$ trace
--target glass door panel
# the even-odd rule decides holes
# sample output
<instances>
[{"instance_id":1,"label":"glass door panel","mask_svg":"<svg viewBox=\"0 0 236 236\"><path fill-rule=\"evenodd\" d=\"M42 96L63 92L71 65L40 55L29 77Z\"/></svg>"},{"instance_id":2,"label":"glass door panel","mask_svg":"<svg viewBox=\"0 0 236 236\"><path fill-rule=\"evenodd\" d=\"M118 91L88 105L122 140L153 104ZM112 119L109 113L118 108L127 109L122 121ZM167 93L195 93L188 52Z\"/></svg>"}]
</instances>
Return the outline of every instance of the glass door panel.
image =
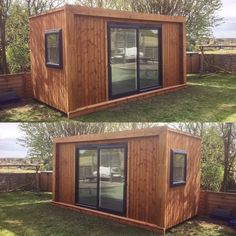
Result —
<instances>
[{"instance_id":1,"label":"glass door panel","mask_svg":"<svg viewBox=\"0 0 236 236\"><path fill-rule=\"evenodd\" d=\"M159 49L158 30L156 29L147 29L143 28L145 29L139 29L139 73L140 89L144 89L146 88L160 85L159 70Z\"/></svg>"},{"instance_id":2,"label":"glass door panel","mask_svg":"<svg viewBox=\"0 0 236 236\"><path fill-rule=\"evenodd\" d=\"M128 93L137 90L137 48L136 29L122 28L116 28L110 27L110 54L111 84L112 96Z\"/></svg>"},{"instance_id":3,"label":"glass door panel","mask_svg":"<svg viewBox=\"0 0 236 236\"><path fill-rule=\"evenodd\" d=\"M108 149L102 148L104 149L100 149L100 167L99 172L100 170L99 184L100 190L99 203L99 207L107 210L122 213L124 212L124 197L125 175L124 169L125 155L125 148L106 148Z\"/></svg>"},{"instance_id":4,"label":"glass door panel","mask_svg":"<svg viewBox=\"0 0 236 236\"><path fill-rule=\"evenodd\" d=\"M97 149L80 149L79 152L79 182L78 187L79 185L78 198L78 202L81 204L87 205L91 206L96 207L97 203L97 153Z\"/></svg>"}]
</instances>

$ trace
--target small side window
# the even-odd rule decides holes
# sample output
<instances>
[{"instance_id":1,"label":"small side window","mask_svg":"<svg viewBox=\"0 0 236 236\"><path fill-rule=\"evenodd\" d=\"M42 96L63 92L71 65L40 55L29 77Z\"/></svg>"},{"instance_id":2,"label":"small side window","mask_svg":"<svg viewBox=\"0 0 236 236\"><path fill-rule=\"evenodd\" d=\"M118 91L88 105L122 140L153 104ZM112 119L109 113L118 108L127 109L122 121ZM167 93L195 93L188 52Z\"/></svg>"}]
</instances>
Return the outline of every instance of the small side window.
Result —
<instances>
[{"instance_id":1,"label":"small side window","mask_svg":"<svg viewBox=\"0 0 236 236\"><path fill-rule=\"evenodd\" d=\"M171 152L170 171L170 185L173 186L185 185L186 183L186 178L187 160L187 154L185 151L179 150L173 150L172 148Z\"/></svg>"},{"instance_id":2,"label":"small side window","mask_svg":"<svg viewBox=\"0 0 236 236\"><path fill-rule=\"evenodd\" d=\"M51 30L46 32L45 33L45 58L46 66L48 67L61 69L63 68L62 57L62 30Z\"/></svg>"}]
</instances>

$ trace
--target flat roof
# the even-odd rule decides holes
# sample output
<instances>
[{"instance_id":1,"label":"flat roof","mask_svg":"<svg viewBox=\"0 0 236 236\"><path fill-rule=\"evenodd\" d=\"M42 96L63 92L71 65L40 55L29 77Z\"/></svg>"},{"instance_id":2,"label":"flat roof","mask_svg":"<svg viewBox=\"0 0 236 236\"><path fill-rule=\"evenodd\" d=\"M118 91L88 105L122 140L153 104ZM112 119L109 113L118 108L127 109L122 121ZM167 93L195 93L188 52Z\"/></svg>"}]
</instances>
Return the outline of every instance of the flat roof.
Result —
<instances>
[{"instance_id":1,"label":"flat roof","mask_svg":"<svg viewBox=\"0 0 236 236\"><path fill-rule=\"evenodd\" d=\"M173 129L166 126L158 126L160 127L147 128L143 129L129 130L124 131L112 132L96 134L83 135L71 136L61 137L55 138L53 139L53 143L68 143L83 142L87 142L111 140L119 140L131 138L145 137L158 136L163 132L167 132L168 131L176 133L194 138L202 140L201 139L201 137L192 135L188 133Z\"/></svg>"},{"instance_id":2,"label":"flat roof","mask_svg":"<svg viewBox=\"0 0 236 236\"><path fill-rule=\"evenodd\" d=\"M185 23L187 19L183 16L171 16L158 14L138 13L139 12L123 11L115 10L99 8L85 7L83 6L66 4L65 6L40 14L33 16L30 17L30 19L53 13L64 10L76 15L92 16L97 17L101 17L113 19L128 20L150 21L153 22L166 22Z\"/></svg>"}]
</instances>

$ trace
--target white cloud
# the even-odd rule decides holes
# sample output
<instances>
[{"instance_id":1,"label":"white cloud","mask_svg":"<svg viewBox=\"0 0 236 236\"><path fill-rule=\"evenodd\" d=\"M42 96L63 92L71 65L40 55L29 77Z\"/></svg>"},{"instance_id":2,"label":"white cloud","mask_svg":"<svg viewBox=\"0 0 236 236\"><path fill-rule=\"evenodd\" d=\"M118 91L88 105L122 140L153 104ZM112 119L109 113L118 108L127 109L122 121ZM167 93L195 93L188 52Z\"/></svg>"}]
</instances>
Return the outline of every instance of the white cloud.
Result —
<instances>
[{"instance_id":1,"label":"white cloud","mask_svg":"<svg viewBox=\"0 0 236 236\"><path fill-rule=\"evenodd\" d=\"M219 16L224 17L224 23L219 26L214 28L214 36L218 38L236 38L236 1L234 0L222 0L223 6L223 8L218 12Z\"/></svg>"},{"instance_id":2,"label":"white cloud","mask_svg":"<svg viewBox=\"0 0 236 236\"><path fill-rule=\"evenodd\" d=\"M27 148L23 147L17 143L17 139L21 137L22 135L18 127L19 124L17 123L0 123L0 158L3 157L25 157L27 152Z\"/></svg>"}]
</instances>

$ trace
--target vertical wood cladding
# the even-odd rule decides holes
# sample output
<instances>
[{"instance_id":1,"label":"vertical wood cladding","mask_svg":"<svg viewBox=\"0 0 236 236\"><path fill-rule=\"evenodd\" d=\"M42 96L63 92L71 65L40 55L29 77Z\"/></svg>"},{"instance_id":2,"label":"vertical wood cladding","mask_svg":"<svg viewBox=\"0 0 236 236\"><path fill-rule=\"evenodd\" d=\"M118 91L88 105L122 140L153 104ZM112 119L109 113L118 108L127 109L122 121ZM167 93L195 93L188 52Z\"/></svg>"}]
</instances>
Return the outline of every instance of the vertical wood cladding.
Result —
<instances>
[{"instance_id":1,"label":"vertical wood cladding","mask_svg":"<svg viewBox=\"0 0 236 236\"><path fill-rule=\"evenodd\" d=\"M75 16L75 30L74 28L75 36L75 42L76 42L74 55L75 71L76 76L72 75L73 80L70 81L72 90L70 100L70 110L73 110L79 107L82 107L106 101L108 90L107 92L106 61L106 26L105 21L103 18L84 16Z\"/></svg>"},{"instance_id":2,"label":"vertical wood cladding","mask_svg":"<svg viewBox=\"0 0 236 236\"><path fill-rule=\"evenodd\" d=\"M200 190L200 168L201 146L201 139L192 138L173 132L168 132L168 148L169 154L167 154L167 171L168 175L167 188L166 211L166 228L168 228L192 217L196 215L198 210L198 206ZM176 149L183 150L187 152L187 169L186 184L181 186L172 187L171 188L169 184L170 180L170 149Z\"/></svg>"},{"instance_id":3,"label":"vertical wood cladding","mask_svg":"<svg viewBox=\"0 0 236 236\"><path fill-rule=\"evenodd\" d=\"M41 101L62 111L67 112L67 103L68 95L67 82L68 78L66 78L65 74L65 70L66 62L63 58L63 67L64 66L62 70L58 69L50 68L46 67L45 62L45 42L44 37L45 31L55 29L62 29L62 35L63 55L64 59L66 50L65 49L65 16L64 11L60 11L49 14L45 14L38 17L34 17L30 19L30 42L31 70L32 83L33 91L33 95L36 99Z\"/></svg>"}]
</instances>

